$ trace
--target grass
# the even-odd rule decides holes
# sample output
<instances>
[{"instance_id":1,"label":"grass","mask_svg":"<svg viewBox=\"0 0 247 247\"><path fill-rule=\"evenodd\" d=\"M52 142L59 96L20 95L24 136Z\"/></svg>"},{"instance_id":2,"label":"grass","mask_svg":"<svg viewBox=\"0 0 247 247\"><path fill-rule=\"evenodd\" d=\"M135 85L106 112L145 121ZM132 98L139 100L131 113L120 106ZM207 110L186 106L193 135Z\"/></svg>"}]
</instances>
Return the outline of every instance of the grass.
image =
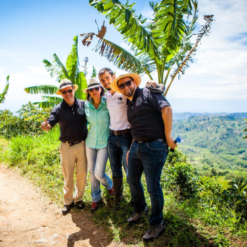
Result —
<instances>
[{"instance_id":1,"label":"grass","mask_svg":"<svg viewBox=\"0 0 247 247\"><path fill-rule=\"evenodd\" d=\"M130 226L126 223L126 219L133 213L133 210L128 204L130 197L129 187L124 177L124 194L125 200L121 204L120 210L116 211L112 210L113 203L112 199L108 196L104 188L102 188L105 205L93 214L92 219L95 224L103 225L108 232L110 240L117 242L122 242L129 246L133 245L142 246L175 246L179 247L204 246L247 246L247 224L238 224L236 217L227 207L221 207L213 202L210 198L210 193L207 200L202 198L194 200L186 200L182 202L177 199L176 194L168 189L164 182L163 187L165 200L165 204L163 212L166 225L164 232L158 239L151 243L146 243L142 242L142 237L148 227L148 218L144 217L136 226ZM5 163L11 167L18 167L23 175L31 179L36 186L40 187L43 192L59 205L63 205L63 179L60 166L59 147L60 143L58 140L59 135L58 130L54 130L39 136L20 136L13 138L8 142L4 138L0 138L0 161ZM85 210L90 214L91 199L89 175L88 178L84 199L86 206ZM145 194L149 208L150 208L150 201L143 175L143 182ZM107 174L111 174L109 162L106 169ZM165 173L162 174L164 179Z\"/></svg>"}]
</instances>

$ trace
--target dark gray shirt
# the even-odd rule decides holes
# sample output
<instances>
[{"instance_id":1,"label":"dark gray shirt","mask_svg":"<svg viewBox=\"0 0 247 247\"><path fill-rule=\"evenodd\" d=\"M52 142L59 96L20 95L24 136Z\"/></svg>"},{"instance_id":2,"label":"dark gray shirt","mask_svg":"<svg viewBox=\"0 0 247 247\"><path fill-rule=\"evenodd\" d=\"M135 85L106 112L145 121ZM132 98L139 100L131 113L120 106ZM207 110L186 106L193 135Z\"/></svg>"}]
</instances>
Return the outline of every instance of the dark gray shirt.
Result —
<instances>
[{"instance_id":1,"label":"dark gray shirt","mask_svg":"<svg viewBox=\"0 0 247 247\"><path fill-rule=\"evenodd\" d=\"M157 139L165 139L164 124L162 117L161 109L165 107L170 105L166 99L162 94L158 94L152 93L146 88L141 89L137 87L132 101L128 100L127 101L128 106L127 113L128 120L131 125L131 132L133 137L135 141L141 140L146 141L151 141Z\"/></svg>"},{"instance_id":2,"label":"dark gray shirt","mask_svg":"<svg viewBox=\"0 0 247 247\"><path fill-rule=\"evenodd\" d=\"M55 106L50 115L47 121L52 127L57 123L59 123L60 129L60 136L59 140L63 142L67 142L71 143L79 141L83 141L86 139L87 135L87 124L85 112L85 102L81 100L77 100L75 97L75 101L73 106L69 106L63 99L63 102L56 106Z\"/></svg>"}]
</instances>

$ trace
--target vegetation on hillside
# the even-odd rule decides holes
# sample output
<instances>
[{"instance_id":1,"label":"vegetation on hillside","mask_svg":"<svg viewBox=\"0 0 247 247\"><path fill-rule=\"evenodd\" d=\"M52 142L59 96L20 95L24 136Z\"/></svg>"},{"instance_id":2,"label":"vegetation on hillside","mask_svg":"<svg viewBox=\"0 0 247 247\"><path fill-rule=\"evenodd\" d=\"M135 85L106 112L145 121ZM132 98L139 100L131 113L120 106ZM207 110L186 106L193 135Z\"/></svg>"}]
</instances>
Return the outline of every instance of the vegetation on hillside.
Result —
<instances>
[{"instance_id":1,"label":"vegetation on hillside","mask_svg":"<svg viewBox=\"0 0 247 247\"><path fill-rule=\"evenodd\" d=\"M45 59L43 61L44 64L51 77L56 77L56 81L59 82L63 79L67 78L74 84L78 85L78 89L75 93L75 97L78 99L86 99L86 94L82 91L87 87L87 83L84 72L80 71L79 67L78 44L78 35L73 38L74 44L72 45L72 49L70 53L67 58L66 65L63 64L55 53L53 55L54 59L53 63L52 63ZM28 87L24 89L27 93L34 94L46 94L42 98L43 101L33 103L40 107L45 108L49 108L54 106L62 102L62 98L57 96L55 93L57 92L59 88L55 86L49 85L43 85L37 86ZM47 96L52 95L54 96Z\"/></svg>"},{"instance_id":2,"label":"vegetation on hillside","mask_svg":"<svg viewBox=\"0 0 247 247\"><path fill-rule=\"evenodd\" d=\"M224 116L203 116L189 117L188 119L180 121L175 121L173 125L173 136L179 135L185 140L179 147L189 158L192 164L196 167L198 172L207 175L214 176L216 175L221 176L225 176L228 178L242 176L247 178L247 144L245 140L243 140L243 132L245 124L243 119L229 115Z\"/></svg>"},{"instance_id":3,"label":"vegetation on hillside","mask_svg":"<svg viewBox=\"0 0 247 247\"><path fill-rule=\"evenodd\" d=\"M117 31L123 35L123 39L131 45L132 54L120 46L104 38L106 30L104 25L97 35L93 32L83 34L83 45L90 46L94 34L99 40L94 50L107 59L119 68L131 72L141 74L145 73L152 79L151 73L157 71L158 79L158 83L162 83L166 85L172 68L177 67L171 76L171 80L167 86L165 94L166 95L175 77L184 73L188 65L188 61L192 61L192 55L194 55L197 47L203 36L208 34L213 20L213 16L203 16L207 23L200 30L194 45L190 42L197 20L198 4L197 0L189 0L183 1L179 0L173 1L162 0L157 3L151 1L150 6L153 13L151 19L144 19L141 14L137 15L136 11L133 8L134 4L127 3L123 4L118 0L89 0L90 5L106 16L110 24L113 24Z\"/></svg>"}]
</instances>

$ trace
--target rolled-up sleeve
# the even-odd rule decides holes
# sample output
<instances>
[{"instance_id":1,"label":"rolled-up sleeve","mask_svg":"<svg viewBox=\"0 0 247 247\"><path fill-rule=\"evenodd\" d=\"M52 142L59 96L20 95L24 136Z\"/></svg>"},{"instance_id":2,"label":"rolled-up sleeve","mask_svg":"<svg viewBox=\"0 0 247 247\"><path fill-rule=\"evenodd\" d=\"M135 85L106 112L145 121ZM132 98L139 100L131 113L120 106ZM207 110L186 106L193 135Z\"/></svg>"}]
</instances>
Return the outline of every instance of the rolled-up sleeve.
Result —
<instances>
[{"instance_id":1,"label":"rolled-up sleeve","mask_svg":"<svg viewBox=\"0 0 247 247\"><path fill-rule=\"evenodd\" d=\"M155 93L151 93L148 89L144 89L143 93L147 100L154 108L155 109L159 111L165 107L170 105L166 98L161 94Z\"/></svg>"}]
</instances>

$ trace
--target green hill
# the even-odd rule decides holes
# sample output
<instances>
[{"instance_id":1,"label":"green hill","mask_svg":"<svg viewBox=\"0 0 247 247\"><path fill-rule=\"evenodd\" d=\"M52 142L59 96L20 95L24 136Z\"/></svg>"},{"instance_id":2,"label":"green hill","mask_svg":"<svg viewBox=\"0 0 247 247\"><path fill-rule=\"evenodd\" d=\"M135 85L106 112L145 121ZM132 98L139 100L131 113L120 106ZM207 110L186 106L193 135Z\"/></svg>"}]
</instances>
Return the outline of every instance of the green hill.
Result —
<instances>
[{"instance_id":1,"label":"green hill","mask_svg":"<svg viewBox=\"0 0 247 247\"><path fill-rule=\"evenodd\" d=\"M232 115L218 116L193 116L186 119L173 122L173 135L174 137L178 135L184 139L184 143L180 144L179 148L183 153L187 155L193 165L197 167L198 171L204 174L212 175L212 174L232 176L242 176L247 177L247 140L242 138L244 137L243 131L246 126L244 119Z\"/></svg>"}]
</instances>

